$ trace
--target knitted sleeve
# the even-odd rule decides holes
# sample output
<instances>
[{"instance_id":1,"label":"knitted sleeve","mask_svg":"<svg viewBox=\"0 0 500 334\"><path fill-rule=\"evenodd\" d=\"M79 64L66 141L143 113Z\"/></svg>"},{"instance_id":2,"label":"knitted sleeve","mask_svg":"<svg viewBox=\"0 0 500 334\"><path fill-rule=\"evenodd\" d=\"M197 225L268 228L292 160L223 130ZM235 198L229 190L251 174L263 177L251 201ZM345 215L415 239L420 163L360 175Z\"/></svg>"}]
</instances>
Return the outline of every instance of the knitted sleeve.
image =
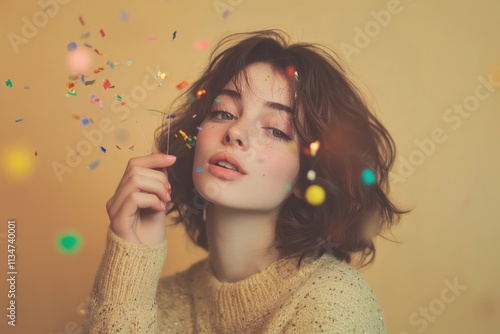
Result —
<instances>
[{"instance_id":1,"label":"knitted sleeve","mask_svg":"<svg viewBox=\"0 0 500 334\"><path fill-rule=\"evenodd\" d=\"M157 312L156 295L157 287L167 252L167 240L157 246L139 246L130 244L119 237L109 228L107 234L106 249L99 268L96 275L90 297L87 314L83 325L85 333L157 333Z\"/></svg>"}]
</instances>

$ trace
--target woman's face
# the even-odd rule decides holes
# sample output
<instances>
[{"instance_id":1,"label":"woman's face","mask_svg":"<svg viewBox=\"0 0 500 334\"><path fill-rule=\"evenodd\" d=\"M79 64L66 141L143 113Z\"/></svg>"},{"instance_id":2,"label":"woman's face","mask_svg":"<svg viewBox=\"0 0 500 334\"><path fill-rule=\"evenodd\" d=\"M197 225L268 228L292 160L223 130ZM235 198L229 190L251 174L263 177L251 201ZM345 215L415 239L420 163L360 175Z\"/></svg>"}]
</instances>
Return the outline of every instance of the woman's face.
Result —
<instances>
[{"instance_id":1,"label":"woman's face","mask_svg":"<svg viewBox=\"0 0 500 334\"><path fill-rule=\"evenodd\" d=\"M210 112L203 122L197 136L194 155L193 178L195 186L201 195L210 202L222 206L248 210L273 210L280 206L289 195L298 177L299 167L299 151L297 147L297 135L292 131L291 110L292 93L285 77L276 71L267 63L260 62L249 65L246 69L248 82L243 75L237 80L238 90L233 79L226 85L212 105Z\"/></svg>"}]
</instances>

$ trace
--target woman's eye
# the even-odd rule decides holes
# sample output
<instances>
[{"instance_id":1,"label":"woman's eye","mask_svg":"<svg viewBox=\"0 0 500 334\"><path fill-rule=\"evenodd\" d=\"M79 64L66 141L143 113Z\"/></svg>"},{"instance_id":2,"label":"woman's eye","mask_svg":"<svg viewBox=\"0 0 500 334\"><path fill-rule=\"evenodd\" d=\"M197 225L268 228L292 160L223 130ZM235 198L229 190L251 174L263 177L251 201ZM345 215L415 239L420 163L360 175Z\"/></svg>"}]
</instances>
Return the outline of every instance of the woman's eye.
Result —
<instances>
[{"instance_id":1,"label":"woman's eye","mask_svg":"<svg viewBox=\"0 0 500 334\"><path fill-rule=\"evenodd\" d=\"M269 128L270 132L271 130L272 135L282 140L289 141L292 139L282 131L278 129L274 128Z\"/></svg>"},{"instance_id":2,"label":"woman's eye","mask_svg":"<svg viewBox=\"0 0 500 334\"><path fill-rule=\"evenodd\" d=\"M226 111L220 110L216 110L211 112L211 118L217 117L218 119L225 120L232 120L234 119L234 115Z\"/></svg>"}]
</instances>

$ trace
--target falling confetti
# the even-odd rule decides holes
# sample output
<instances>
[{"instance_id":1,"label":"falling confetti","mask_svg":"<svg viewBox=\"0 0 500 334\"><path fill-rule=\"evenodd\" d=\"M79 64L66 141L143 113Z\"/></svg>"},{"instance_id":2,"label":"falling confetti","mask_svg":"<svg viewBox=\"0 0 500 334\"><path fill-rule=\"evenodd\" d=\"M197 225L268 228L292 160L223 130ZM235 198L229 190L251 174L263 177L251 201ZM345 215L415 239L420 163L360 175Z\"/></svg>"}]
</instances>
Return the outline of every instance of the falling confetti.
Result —
<instances>
[{"instance_id":1,"label":"falling confetti","mask_svg":"<svg viewBox=\"0 0 500 334\"><path fill-rule=\"evenodd\" d=\"M100 165L100 160L98 159L90 163L87 167L88 170L92 170L96 168Z\"/></svg>"},{"instance_id":2,"label":"falling confetti","mask_svg":"<svg viewBox=\"0 0 500 334\"><path fill-rule=\"evenodd\" d=\"M20 119L16 119L15 122L18 123L23 121L25 119L22 118Z\"/></svg>"},{"instance_id":3,"label":"falling confetti","mask_svg":"<svg viewBox=\"0 0 500 334\"><path fill-rule=\"evenodd\" d=\"M203 171L203 167L197 167L196 170L196 172L202 172Z\"/></svg>"},{"instance_id":4,"label":"falling confetti","mask_svg":"<svg viewBox=\"0 0 500 334\"><path fill-rule=\"evenodd\" d=\"M196 98L199 100L205 93L206 95L206 90L204 89L199 90L196 94Z\"/></svg>"},{"instance_id":5,"label":"falling confetti","mask_svg":"<svg viewBox=\"0 0 500 334\"><path fill-rule=\"evenodd\" d=\"M174 31L173 34L172 40L175 40L177 33L177 31Z\"/></svg>"},{"instance_id":6,"label":"falling confetti","mask_svg":"<svg viewBox=\"0 0 500 334\"><path fill-rule=\"evenodd\" d=\"M176 87L179 91L180 90L184 88L188 85L188 82L187 81L183 81L177 85Z\"/></svg>"},{"instance_id":7,"label":"falling confetti","mask_svg":"<svg viewBox=\"0 0 500 334\"><path fill-rule=\"evenodd\" d=\"M82 26L85 26L85 23L81 15L79 18L79 20Z\"/></svg>"},{"instance_id":8,"label":"falling confetti","mask_svg":"<svg viewBox=\"0 0 500 334\"><path fill-rule=\"evenodd\" d=\"M118 148L120 150L122 149L117 145L115 145L117 149Z\"/></svg>"},{"instance_id":9,"label":"falling confetti","mask_svg":"<svg viewBox=\"0 0 500 334\"><path fill-rule=\"evenodd\" d=\"M362 170L361 177L362 183L368 186L371 186L375 184L376 182L376 175L373 170L372 170L368 168Z\"/></svg>"},{"instance_id":10,"label":"falling confetti","mask_svg":"<svg viewBox=\"0 0 500 334\"><path fill-rule=\"evenodd\" d=\"M93 80L85 81L85 86L92 85L94 84L96 80L95 79Z\"/></svg>"},{"instance_id":11,"label":"falling confetti","mask_svg":"<svg viewBox=\"0 0 500 334\"><path fill-rule=\"evenodd\" d=\"M129 20L129 16L127 11L123 10L121 10L120 13L120 19L125 22L127 22Z\"/></svg>"},{"instance_id":12,"label":"falling confetti","mask_svg":"<svg viewBox=\"0 0 500 334\"><path fill-rule=\"evenodd\" d=\"M106 35L103 29L100 29L100 34L103 39Z\"/></svg>"},{"instance_id":13,"label":"falling confetti","mask_svg":"<svg viewBox=\"0 0 500 334\"><path fill-rule=\"evenodd\" d=\"M90 36L90 32L86 32L88 33L83 33L81 36L82 39L86 39Z\"/></svg>"},{"instance_id":14,"label":"falling confetti","mask_svg":"<svg viewBox=\"0 0 500 334\"><path fill-rule=\"evenodd\" d=\"M307 176L308 180L313 181L314 181L316 177L316 172L314 170L310 170L307 172Z\"/></svg>"},{"instance_id":15,"label":"falling confetti","mask_svg":"<svg viewBox=\"0 0 500 334\"><path fill-rule=\"evenodd\" d=\"M209 42L205 40L201 40L194 42L194 48L198 50L205 50L209 48Z\"/></svg>"},{"instance_id":16,"label":"falling confetti","mask_svg":"<svg viewBox=\"0 0 500 334\"><path fill-rule=\"evenodd\" d=\"M77 95L76 91L72 91L68 90L67 92L67 96L73 96L73 97L77 96Z\"/></svg>"},{"instance_id":17,"label":"falling confetti","mask_svg":"<svg viewBox=\"0 0 500 334\"><path fill-rule=\"evenodd\" d=\"M9 79L7 79L6 82L5 81L7 87L12 88L13 86L12 81Z\"/></svg>"},{"instance_id":18,"label":"falling confetti","mask_svg":"<svg viewBox=\"0 0 500 334\"><path fill-rule=\"evenodd\" d=\"M317 185L311 185L306 189L305 196L308 203L314 206L318 206L322 204L324 202L325 198L326 195L324 190L321 186Z\"/></svg>"},{"instance_id":19,"label":"falling confetti","mask_svg":"<svg viewBox=\"0 0 500 334\"><path fill-rule=\"evenodd\" d=\"M103 153L106 153L107 152L106 147L105 149L102 145L100 148Z\"/></svg>"},{"instance_id":20,"label":"falling confetti","mask_svg":"<svg viewBox=\"0 0 500 334\"><path fill-rule=\"evenodd\" d=\"M128 148L130 150L134 150L135 146L136 145L132 145Z\"/></svg>"},{"instance_id":21,"label":"falling confetti","mask_svg":"<svg viewBox=\"0 0 500 334\"><path fill-rule=\"evenodd\" d=\"M82 120L81 118L81 122L83 126L85 126L89 124L90 122L88 118L83 118Z\"/></svg>"},{"instance_id":22,"label":"falling confetti","mask_svg":"<svg viewBox=\"0 0 500 334\"><path fill-rule=\"evenodd\" d=\"M320 142L318 141L316 141L310 144L310 152L312 157L314 157L316 154L320 146Z\"/></svg>"},{"instance_id":23,"label":"falling confetti","mask_svg":"<svg viewBox=\"0 0 500 334\"><path fill-rule=\"evenodd\" d=\"M217 103L219 103L223 100L219 99L215 99L216 104Z\"/></svg>"},{"instance_id":24,"label":"falling confetti","mask_svg":"<svg viewBox=\"0 0 500 334\"><path fill-rule=\"evenodd\" d=\"M110 70L114 70L115 64L109 60L108 59L106 64L112 69Z\"/></svg>"},{"instance_id":25,"label":"falling confetti","mask_svg":"<svg viewBox=\"0 0 500 334\"><path fill-rule=\"evenodd\" d=\"M104 68L102 67L100 67L96 69L93 71L95 74L97 74L104 70Z\"/></svg>"},{"instance_id":26,"label":"falling confetti","mask_svg":"<svg viewBox=\"0 0 500 334\"><path fill-rule=\"evenodd\" d=\"M77 49L77 44L74 42L70 42L67 47L68 51L72 51L76 49Z\"/></svg>"},{"instance_id":27,"label":"falling confetti","mask_svg":"<svg viewBox=\"0 0 500 334\"><path fill-rule=\"evenodd\" d=\"M108 82L110 81L106 79L103 84L103 88L106 90L109 88L113 88L115 86L112 86L110 82Z\"/></svg>"}]
</instances>

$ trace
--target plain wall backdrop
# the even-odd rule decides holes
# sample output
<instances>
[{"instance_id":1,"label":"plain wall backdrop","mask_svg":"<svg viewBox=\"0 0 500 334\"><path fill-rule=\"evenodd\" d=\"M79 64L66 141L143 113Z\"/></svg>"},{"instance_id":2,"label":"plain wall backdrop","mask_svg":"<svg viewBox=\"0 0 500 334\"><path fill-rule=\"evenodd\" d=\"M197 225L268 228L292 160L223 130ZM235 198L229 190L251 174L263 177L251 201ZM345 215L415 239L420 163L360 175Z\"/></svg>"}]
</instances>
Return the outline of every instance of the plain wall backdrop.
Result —
<instances>
[{"instance_id":1,"label":"plain wall backdrop","mask_svg":"<svg viewBox=\"0 0 500 334\"><path fill-rule=\"evenodd\" d=\"M104 250L108 219L104 204L112 196L130 157L148 154L153 142L153 132L163 119L161 113L180 92L175 86L183 81L192 82L206 65L211 47L223 34L267 28L281 28L290 34L293 41L317 42L334 49L349 69L350 75L397 143L398 153L392 176L392 199L403 208L414 209L386 237L400 243L377 238L377 256L374 265L361 270L379 298L390 333L500 333L500 268L496 257L500 252L500 218L498 213L500 118L500 46L498 42L500 2L492 0L465 1L395 0L352 1L218 0L85 1L77 0L45 0L0 2L0 333L79 333L74 324L82 323L85 303ZM188 241L182 228L168 228L169 249L163 275L172 275L208 255ZM70 80L71 72L66 63L69 42L90 53L92 65L84 79ZM8 219L15 219L16 299L8 297ZM70 254L59 251L58 240L70 232L80 237L80 247ZM16 327L7 325L10 300L16 301ZM68 95L68 82L73 82L76 96ZM166 73L167 78L158 80L158 72ZM148 145L143 140L138 124L143 129ZM115 88L103 88L106 79Z\"/></svg>"}]
</instances>

